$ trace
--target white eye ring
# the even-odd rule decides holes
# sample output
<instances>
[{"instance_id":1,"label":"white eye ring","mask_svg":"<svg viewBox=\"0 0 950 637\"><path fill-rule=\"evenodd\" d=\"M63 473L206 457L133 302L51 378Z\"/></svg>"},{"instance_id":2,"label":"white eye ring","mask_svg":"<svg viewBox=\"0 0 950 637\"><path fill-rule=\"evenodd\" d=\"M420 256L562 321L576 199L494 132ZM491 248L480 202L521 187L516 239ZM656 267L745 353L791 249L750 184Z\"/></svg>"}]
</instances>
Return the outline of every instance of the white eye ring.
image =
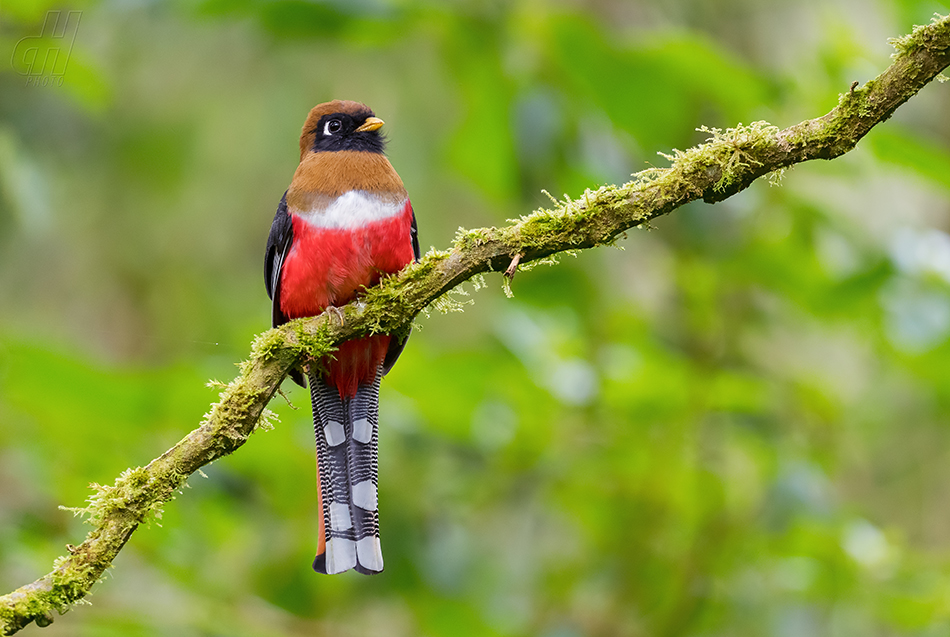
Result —
<instances>
[{"instance_id":1,"label":"white eye ring","mask_svg":"<svg viewBox=\"0 0 950 637\"><path fill-rule=\"evenodd\" d=\"M340 131L342 127L342 123L338 120L334 119L326 122L324 129L324 135L332 135Z\"/></svg>"}]
</instances>

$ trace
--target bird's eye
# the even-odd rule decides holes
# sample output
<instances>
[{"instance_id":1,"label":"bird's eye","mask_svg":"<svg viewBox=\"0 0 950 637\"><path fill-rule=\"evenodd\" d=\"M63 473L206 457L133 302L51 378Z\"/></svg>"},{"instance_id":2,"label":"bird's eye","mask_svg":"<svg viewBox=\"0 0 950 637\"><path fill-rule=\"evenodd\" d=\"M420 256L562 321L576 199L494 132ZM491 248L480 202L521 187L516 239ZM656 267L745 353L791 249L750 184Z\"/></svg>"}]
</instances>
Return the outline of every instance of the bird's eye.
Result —
<instances>
[{"instance_id":1,"label":"bird's eye","mask_svg":"<svg viewBox=\"0 0 950 637\"><path fill-rule=\"evenodd\" d=\"M342 127L342 123L338 120L334 119L329 121L325 124L324 133L326 135L331 135L339 132Z\"/></svg>"}]
</instances>

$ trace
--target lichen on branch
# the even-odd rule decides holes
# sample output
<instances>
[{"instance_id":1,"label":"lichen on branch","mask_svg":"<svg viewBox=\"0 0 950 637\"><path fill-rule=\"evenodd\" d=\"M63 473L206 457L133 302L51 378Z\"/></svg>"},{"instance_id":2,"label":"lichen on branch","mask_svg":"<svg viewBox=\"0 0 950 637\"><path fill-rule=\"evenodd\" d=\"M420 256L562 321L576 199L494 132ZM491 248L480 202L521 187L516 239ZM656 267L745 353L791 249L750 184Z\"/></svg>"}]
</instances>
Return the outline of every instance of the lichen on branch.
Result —
<instances>
[{"instance_id":1,"label":"lichen on branch","mask_svg":"<svg viewBox=\"0 0 950 637\"><path fill-rule=\"evenodd\" d=\"M748 187L757 179L810 159L832 159L854 148L859 140L950 65L950 17L939 18L892 42L896 50L889 68L863 86L854 85L841 95L837 106L824 116L782 129L761 121L724 130L700 127L710 138L698 147L665 155L672 165L639 172L630 183L587 190L577 199L554 200L554 207L535 211L504 227L460 230L450 250L429 252L421 261L388 278L342 309L343 322L334 314L293 321L256 337L248 360L241 364L239 376L227 385L198 428L146 466L126 470L111 486L97 486L86 507L72 510L85 515L93 528L79 546L68 546L69 555L56 559L52 572L0 598L0 634L12 635L33 621L43 626L84 598L140 524L158 514L194 471L242 446L254 430L267 422L266 406L290 370L308 359L319 359L348 339L378 332L405 333L416 316L468 280L488 272L504 273L517 254L519 267L548 259L556 254L612 244L625 232L697 199L716 203Z\"/></svg>"}]
</instances>

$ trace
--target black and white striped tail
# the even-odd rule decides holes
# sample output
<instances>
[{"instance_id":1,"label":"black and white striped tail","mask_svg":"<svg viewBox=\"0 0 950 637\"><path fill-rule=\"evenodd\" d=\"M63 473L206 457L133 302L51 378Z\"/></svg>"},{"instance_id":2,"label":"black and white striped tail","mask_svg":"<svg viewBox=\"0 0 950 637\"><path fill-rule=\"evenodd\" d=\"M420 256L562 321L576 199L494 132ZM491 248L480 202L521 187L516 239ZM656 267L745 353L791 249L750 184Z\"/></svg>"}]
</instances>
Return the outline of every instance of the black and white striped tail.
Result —
<instances>
[{"instance_id":1,"label":"black and white striped tail","mask_svg":"<svg viewBox=\"0 0 950 637\"><path fill-rule=\"evenodd\" d=\"M380 545L377 501L378 487L377 449L378 445L378 399L382 370L381 366L373 383L359 386L355 397L341 399L337 389L324 383L322 377L313 371L309 373L317 450L317 457L324 523L325 550L317 553L312 568L319 573L334 574L354 568L360 573L373 574L384 570Z\"/></svg>"}]
</instances>

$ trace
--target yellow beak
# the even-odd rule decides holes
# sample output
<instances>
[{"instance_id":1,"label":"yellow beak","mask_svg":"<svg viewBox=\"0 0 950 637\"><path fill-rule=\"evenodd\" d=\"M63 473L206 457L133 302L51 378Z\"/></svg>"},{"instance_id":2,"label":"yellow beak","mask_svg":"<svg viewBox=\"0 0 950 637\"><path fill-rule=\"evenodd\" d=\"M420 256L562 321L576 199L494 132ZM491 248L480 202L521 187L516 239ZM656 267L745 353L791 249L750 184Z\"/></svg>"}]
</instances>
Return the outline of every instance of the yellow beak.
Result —
<instances>
[{"instance_id":1,"label":"yellow beak","mask_svg":"<svg viewBox=\"0 0 950 637\"><path fill-rule=\"evenodd\" d=\"M368 117L362 125L355 129L355 132L361 132L374 131L378 129L384 125L384 121L376 117Z\"/></svg>"}]
</instances>

